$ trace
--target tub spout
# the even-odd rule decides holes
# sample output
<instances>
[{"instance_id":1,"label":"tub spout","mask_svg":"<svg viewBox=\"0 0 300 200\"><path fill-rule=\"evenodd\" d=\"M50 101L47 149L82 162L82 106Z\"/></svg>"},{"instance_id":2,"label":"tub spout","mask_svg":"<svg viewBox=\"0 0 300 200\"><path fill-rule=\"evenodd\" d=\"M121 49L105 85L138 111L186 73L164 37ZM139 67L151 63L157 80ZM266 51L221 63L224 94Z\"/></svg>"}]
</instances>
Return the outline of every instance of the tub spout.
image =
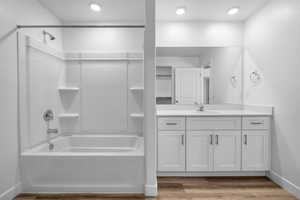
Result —
<instances>
[{"instance_id":1,"label":"tub spout","mask_svg":"<svg viewBox=\"0 0 300 200\"><path fill-rule=\"evenodd\" d=\"M54 149L54 144L50 142L48 144L49 151L53 151Z\"/></svg>"}]
</instances>

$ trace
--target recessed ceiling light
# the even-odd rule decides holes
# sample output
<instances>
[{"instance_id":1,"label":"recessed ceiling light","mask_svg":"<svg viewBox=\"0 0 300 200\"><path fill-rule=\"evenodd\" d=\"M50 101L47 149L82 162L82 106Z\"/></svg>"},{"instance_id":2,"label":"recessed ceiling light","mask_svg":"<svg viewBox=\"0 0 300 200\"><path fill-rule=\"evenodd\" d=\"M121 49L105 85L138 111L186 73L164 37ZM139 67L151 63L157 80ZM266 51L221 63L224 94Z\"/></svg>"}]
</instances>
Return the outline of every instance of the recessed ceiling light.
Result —
<instances>
[{"instance_id":1,"label":"recessed ceiling light","mask_svg":"<svg viewBox=\"0 0 300 200\"><path fill-rule=\"evenodd\" d=\"M229 15L233 15L237 14L240 10L240 8L238 7L233 7L231 8L227 11L228 16Z\"/></svg>"},{"instance_id":2,"label":"recessed ceiling light","mask_svg":"<svg viewBox=\"0 0 300 200\"><path fill-rule=\"evenodd\" d=\"M184 7L178 7L176 10L176 14L179 15L185 15L186 13L186 8Z\"/></svg>"},{"instance_id":3,"label":"recessed ceiling light","mask_svg":"<svg viewBox=\"0 0 300 200\"><path fill-rule=\"evenodd\" d=\"M95 3L90 3L90 9L95 12L100 12L101 10L101 6L99 4Z\"/></svg>"}]
</instances>

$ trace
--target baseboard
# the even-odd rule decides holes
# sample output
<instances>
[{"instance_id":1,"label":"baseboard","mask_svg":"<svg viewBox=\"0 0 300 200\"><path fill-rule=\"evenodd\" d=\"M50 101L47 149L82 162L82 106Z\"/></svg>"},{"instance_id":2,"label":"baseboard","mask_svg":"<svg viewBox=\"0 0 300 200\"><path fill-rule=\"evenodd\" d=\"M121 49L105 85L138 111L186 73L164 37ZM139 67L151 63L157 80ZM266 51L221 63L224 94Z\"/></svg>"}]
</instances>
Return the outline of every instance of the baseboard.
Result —
<instances>
[{"instance_id":1,"label":"baseboard","mask_svg":"<svg viewBox=\"0 0 300 200\"><path fill-rule=\"evenodd\" d=\"M235 172L157 172L157 176L168 177L172 176L176 176L197 177L216 177L221 176L219 177L225 176L223 177L230 176L266 176L266 172L264 171L244 171L246 172L241 171L237 171Z\"/></svg>"},{"instance_id":2,"label":"baseboard","mask_svg":"<svg viewBox=\"0 0 300 200\"><path fill-rule=\"evenodd\" d=\"M68 194L69 193L86 193L107 194L143 194L144 190L143 185L34 185L32 186L23 186L23 193L40 193L38 194L49 193L60 194L64 193Z\"/></svg>"},{"instance_id":3,"label":"baseboard","mask_svg":"<svg viewBox=\"0 0 300 200\"><path fill-rule=\"evenodd\" d=\"M0 200L10 200L14 199L17 195L21 193L22 189L21 187L21 183L19 183L15 185L10 188L1 194L0 195Z\"/></svg>"},{"instance_id":4,"label":"baseboard","mask_svg":"<svg viewBox=\"0 0 300 200\"><path fill-rule=\"evenodd\" d=\"M145 185L145 191L144 193L146 197L156 197L158 193L158 191L157 184L153 185Z\"/></svg>"},{"instance_id":5,"label":"baseboard","mask_svg":"<svg viewBox=\"0 0 300 200\"><path fill-rule=\"evenodd\" d=\"M300 187L291 182L285 178L281 176L275 172L273 171L269 171L271 172L267 173L267 177L271 179L274 182L291 193L299 199L300 199Z\"/></svg>"}]
</instances>

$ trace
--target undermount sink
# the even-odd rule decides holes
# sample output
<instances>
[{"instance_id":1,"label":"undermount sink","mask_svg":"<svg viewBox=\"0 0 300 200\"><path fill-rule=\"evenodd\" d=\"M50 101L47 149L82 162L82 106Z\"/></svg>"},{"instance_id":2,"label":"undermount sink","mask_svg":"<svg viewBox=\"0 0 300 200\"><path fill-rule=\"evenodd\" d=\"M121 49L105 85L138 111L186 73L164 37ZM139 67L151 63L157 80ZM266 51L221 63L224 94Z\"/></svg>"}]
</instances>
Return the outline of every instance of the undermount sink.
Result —
<instances>
[{"instance_id":1,"label":"undermount sink","mask_svg":"<svg viewBox=\"0 0 300 200\"><path fill-rule=\"evenodd\" d=\"M203 111L197 110L193 111L192 112L199 114L199 113L208 114L217 114L221 112L214 110L205 110Z\"/></svg>"}]
</instances>

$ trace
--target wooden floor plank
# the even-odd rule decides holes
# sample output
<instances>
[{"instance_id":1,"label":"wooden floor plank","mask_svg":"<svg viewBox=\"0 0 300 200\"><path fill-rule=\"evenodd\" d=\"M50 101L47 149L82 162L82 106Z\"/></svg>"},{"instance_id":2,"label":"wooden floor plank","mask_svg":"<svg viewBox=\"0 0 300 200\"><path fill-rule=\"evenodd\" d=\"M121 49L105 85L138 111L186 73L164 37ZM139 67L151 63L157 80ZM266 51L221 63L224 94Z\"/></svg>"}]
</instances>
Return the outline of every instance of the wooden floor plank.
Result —
<instances>
[{"instance_id":1,"label":"wooden floor plank","mask_svg":"<svg viewBox=\"0 0 300 200\"><path fill-rule=\"evenodd\" d=\"M211 177L207 178L189 177L161 177L158 179L159 195L155 198L147 198L142 195L114 194L116 195L92 194L22 194L15 198L17 200L138 200L136 199L145 200L298 200L296 198L265 177Z\"/></svg>"}]
</instances>

